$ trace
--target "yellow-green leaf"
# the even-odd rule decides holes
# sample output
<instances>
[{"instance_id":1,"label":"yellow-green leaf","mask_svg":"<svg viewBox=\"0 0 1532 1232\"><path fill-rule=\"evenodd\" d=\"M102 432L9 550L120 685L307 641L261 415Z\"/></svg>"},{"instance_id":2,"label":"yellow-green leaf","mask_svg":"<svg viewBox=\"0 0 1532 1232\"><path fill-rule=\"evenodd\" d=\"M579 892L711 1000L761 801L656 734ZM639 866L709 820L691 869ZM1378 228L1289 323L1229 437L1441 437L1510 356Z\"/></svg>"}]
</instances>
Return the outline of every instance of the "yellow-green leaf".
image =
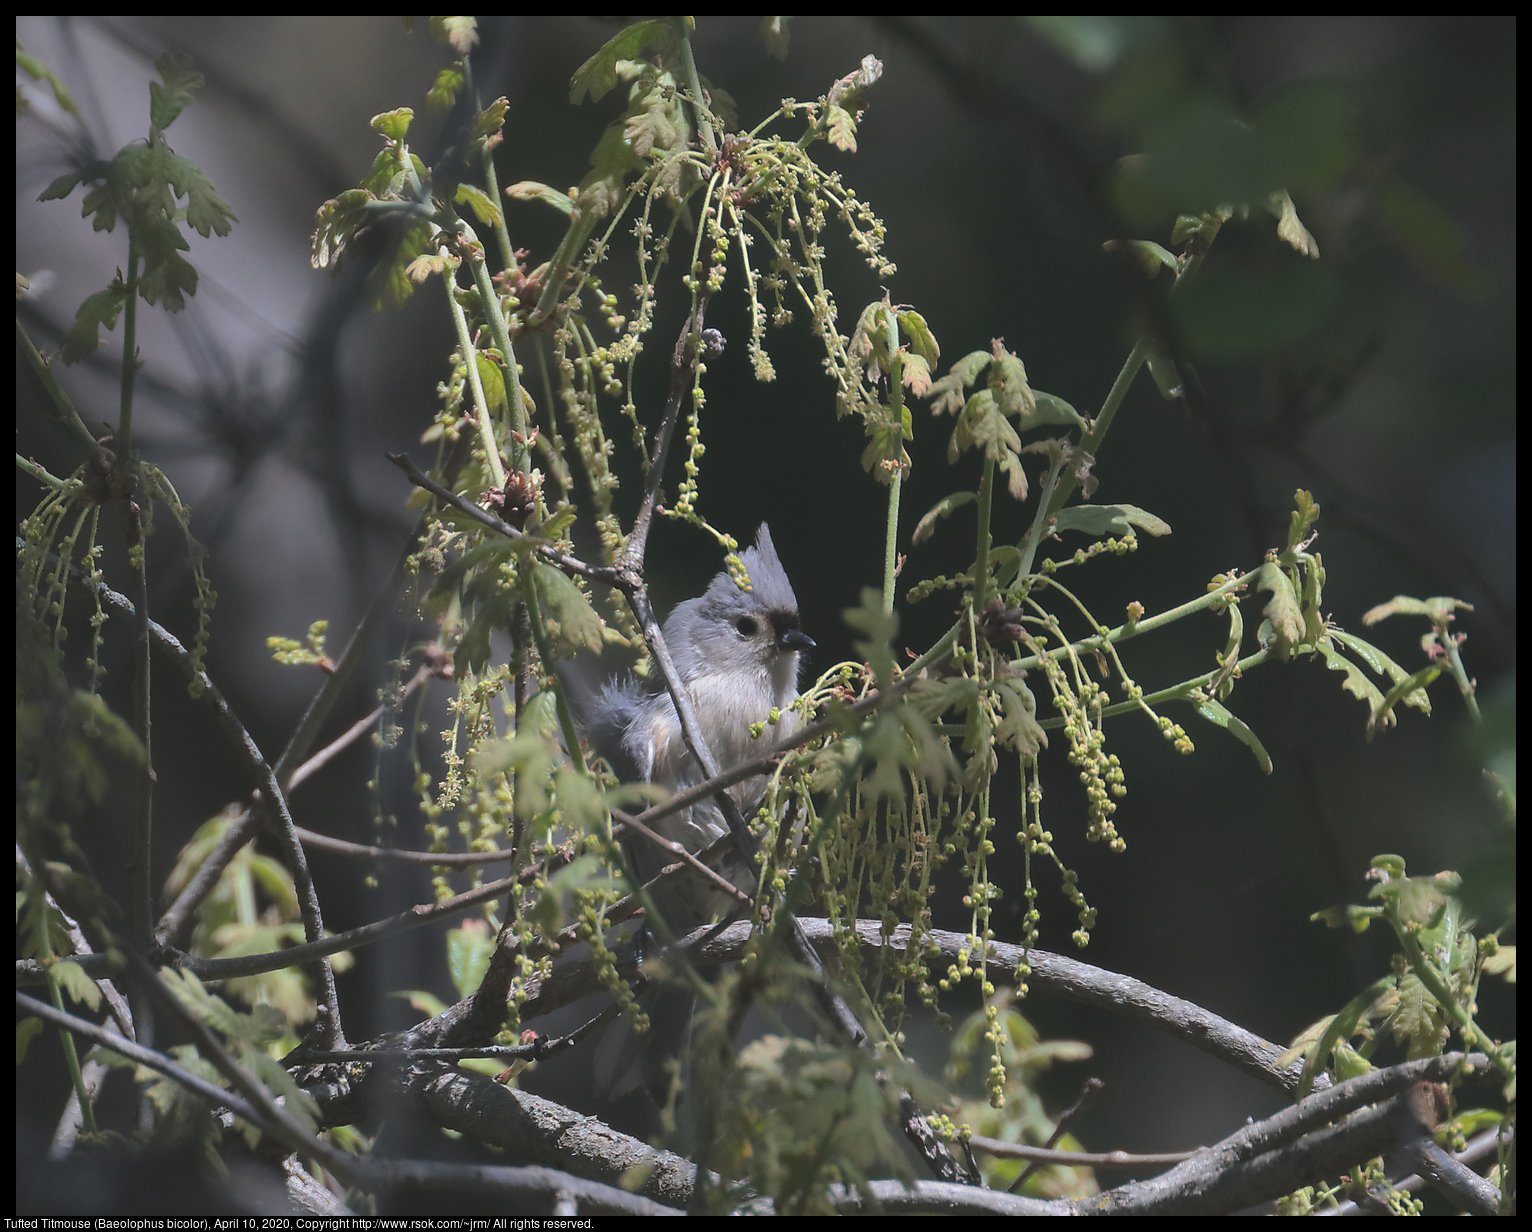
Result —
<instances>
[{"instance_id":1,"label":"yellow-green leaf","mask_svg":"<svg viewBox=\"0 0 1532 1232\"><path fill-rule=\"evenodd\" d=\"M1127 535L1135 526L1156 537L1172 533L1169 525L1155 515L1131 504L1099 505L1087 505L1068 506L1057 515L1053 528L1055 532L1070 530L1097 537Z\"/></svg>"},{"instance_id":2,"label":"yellow-green leaf","mask_svg":"<svg viewBox=\"0 0 1532 1232\"><path fill-rule=\"evenodd\" d=\"M1301 607L1291 581L1285 571L1276 563L1268 562L1262 566L1258 576L1257 589L1271 592L1272 598L1263 611L1279 641L1279 653L1285 656L1290 648L1301 641L1304 633L1304 624Z\"/></svg>"},{"instance_id":3,"label":"yellow-green leaf","mask_svg":"<svg viewBox=\"0 0 1532 1232\"><path fill-rule=\"evenodd\" d=\"M1252 729L1220 703L1211 699L1204 699L1194 703L1197 712L1204 718L1227 731L1251 749L1264 773L1272 774L1273 765L1269 755Z\"/></svg>"},{"instance_id":4,"label":"yellow-green leaf","mask_svg":"<svg viewBox=\"0 0 1532 1232\"><path fill-rule=\"evenodd\" d=\"M376 115L369 122L372 127L391 141L402 141L407 133L414 116L413 108L404 107Z\"/></svg>"},{"instance_id":5,"label":"yellow-green leaf","mask_svg":"<svg viewBox=\"0 0 1532 1232\"><path fill-rule=\"evenodd\" d=\"M552 565L540 561L535 565L534 576L544 607L543 615L553 633L571 648L583 646L597 653L602 649L602 622L586 597L573 580Z\"/></svg>"},{"instance_id":6,"label":"yellow-green leaf","mask_svg":"<svg viewBox=\"0 0 1532 1232\"><path fill-rule=\"evenodd\" d=\"M481 222L491 226L498 225L503 219L497 202L481 189L467 182L458 184L454 199L459 204L466 204Z\"/></svg>"},{"instance_id":7,"label":"yellow-green leaf","mask_svg":"<svg viewBox=\"0 0 1532 1232\"><path fill-rule=\"evenodd\" d=\"M964 491L951 494L938 501L919 521L913 533L912 540L916 545L928 539L934 531L937 521L948 517L957 509L977 500L976 492Z\"/></svg>"},{"instance_id":8,"label":"yellow-green leaf","mask_svg":"<svg viewBox=\"0 0 1532 1232\"><path fill-rule=\"evenodd\" d=\"M570 102L577 106L587 98L596 102L615 86L618 80L618 61L637 59L646 48L652 46L667 52L674 46L674 31L666 19L654 19L627 26L611 39L573 73L570 85Z\"/></svg>"},{"instance_id":9,"label":"yellow-green leaf","mask_svg":"<svg viewBox=\"0 0 1532 1232\"><path fill-rule=\"evenodd\" d=\"M30 1043L43 1029L44 1024L39 1018L29 1017L18 1022L16 1029L16 1062L18 1066L23 1062Z\"/></svg>"},{"instance_id":10,"label":"yellow-green leaf","mask_svg":"<svg viewBox=\"0 0 1532 1232\"><path fill-rule=\"evenodd\" d=\"M574 202L568 195L539 182L531 181L522 181L511 185L504 190L506 195L516 200L537 200L552 206L566 215L573 214Z\"/></svg>"}]
</instances>

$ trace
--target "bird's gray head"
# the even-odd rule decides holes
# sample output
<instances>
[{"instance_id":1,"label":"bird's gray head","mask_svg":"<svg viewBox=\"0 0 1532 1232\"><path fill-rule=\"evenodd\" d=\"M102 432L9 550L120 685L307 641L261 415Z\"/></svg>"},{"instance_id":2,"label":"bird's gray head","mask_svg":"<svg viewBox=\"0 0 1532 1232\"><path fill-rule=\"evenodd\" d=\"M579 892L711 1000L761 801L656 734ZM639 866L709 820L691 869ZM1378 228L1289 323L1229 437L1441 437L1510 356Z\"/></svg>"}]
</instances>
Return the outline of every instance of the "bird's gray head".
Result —
<instances>
[{"instance_id":1,"label":"bird's gray head","mask_svg":"<svg viewBox=\"0 0 1532 1232\"><path fill-rule=\"evenodd\" d=\"M762 523L754 546L741 552L741 560L750 579L751 591L742 591L726 571L717 574L701 597L678 604L664 625L664 636L682 677L691 685L707 677L733 678L746 689L771 693L769 704L782 705L796 695L799 652L816 644L801 630L797 599L775 550L768 527Z\"/></svg>"}]
</instances>

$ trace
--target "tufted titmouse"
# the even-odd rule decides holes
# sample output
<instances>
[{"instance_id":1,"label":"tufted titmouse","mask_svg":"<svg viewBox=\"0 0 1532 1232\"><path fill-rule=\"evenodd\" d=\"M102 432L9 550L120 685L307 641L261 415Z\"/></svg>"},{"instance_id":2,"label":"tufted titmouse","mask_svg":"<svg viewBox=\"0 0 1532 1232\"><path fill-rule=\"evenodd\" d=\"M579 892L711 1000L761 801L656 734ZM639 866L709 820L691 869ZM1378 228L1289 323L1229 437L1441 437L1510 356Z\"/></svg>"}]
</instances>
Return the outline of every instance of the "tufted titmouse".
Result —
<instances>
[{"instance_id":1,"label":"tufted titmouse","mask_svg":"<svg viewBox=\"0 0 1532 1232\"><path fill-rule=\"evenodd\" d=\"M740 554L752 588L742 592L726 571L715 576L702 596L678 604L662 627L666 645L694 705L700 731L721 771L743 762L753 750L749 727L766 719L773 707L783 712L774 732L781 739L798 725L787 707L798 697L799 652L816 645L801 629L796 597L775 550L766 524L761 524L755 545ZM591 748L605 757L624 781L645 780L675 791L702 781L703 774L684 743L674 704L657 679L643 684L631 678L606 684L595 696L586 725ZM598 1047L594 1064L597 1090L614 1098L644 1085L659 1104L670 1082L666 1064L679 1046L693 1007L690 994L670 987L644 997L652 1028L641 1038L622 1024L614 1024ZM693 875L664 890L655 904L678 936L727 913L735 900ZM657 823L659 831L695 853L727 833L727 825L715 801L707 800ZM668 860L664 852L642 841L631 846L633 869L641 881L651 879ZM735 851L718 863L721 872L748 894L756 889L749 862ZM765 776L755 776L727 789L747 817L764 791Z\"/></svg>"}]
</instances>

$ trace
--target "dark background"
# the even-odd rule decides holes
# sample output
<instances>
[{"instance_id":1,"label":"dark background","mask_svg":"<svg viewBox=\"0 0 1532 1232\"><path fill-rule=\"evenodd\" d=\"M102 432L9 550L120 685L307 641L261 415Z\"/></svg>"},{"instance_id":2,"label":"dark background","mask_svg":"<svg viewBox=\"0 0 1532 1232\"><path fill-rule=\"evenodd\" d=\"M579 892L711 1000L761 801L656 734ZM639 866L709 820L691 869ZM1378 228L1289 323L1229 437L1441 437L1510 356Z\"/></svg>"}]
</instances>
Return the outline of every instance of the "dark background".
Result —
<instances>
[{"instance_id":1,"label":"dark background","mask_svg":"<svg viewBox=\"0 0 1532 1232\"><path fill-rule=\"evenodd\" d=\"M1139 150L1148 117L1104 121L1102 99L1145 65L1176 65L1188 94L1245 116L1273 92L1313 78L1340 82L1356 106L1356 156L1340 179L1296 203L1321 248L1321 293L1277 329L1191 351L1202 389L1194 407L1164 402L1141 374L1100 454L1096 500L1142 505L1175 531L1065 576L1108 625L1136 598L1151 614L1198 594L1215 571L1251 568L1283 541L1295 487L1316 497L1330 617L1360 634L1363 611L1398 594L1451 594L1475 604L1458 622L1482 701L1514 714L1514 23L1510 19L1229 17L1050 27L1001 18L795 19L786 63L766 57L752 18L702 18L693 40L700 69L754 125L784 97L815 98L871 51L885 64L852 155L815 148L888 223L891 297L922 312L950 362L1003 336L1038 386L1093 414L1125 359L1152 287L1101 248L1114 235L1169 241L1167 220L1135 225L1111 205L1115 160ZM419 446L453 340L434 283L400 310L370 315L351 274L330 278L307 263L314 209L364 174L379 145L367 119L399 105L417 109L411 145L430 162L440 124L422 101L447 50L390 19L311 18L19 19L21 42L55 68L82 106L89 134L40 110L18 126L17 269L35 280L22 317L45 350L125 257L123 233L93 234L70 202L35 202L56 174L143 136L153 57L170 48L190 54L208 86L170 132L171 145L205 169L241 220L228 239L191 243L202 286L183 315L141 312L140 443L192 503L219 593L210 671L268 754L276 755L318 678L272 662L263 641L327 618L337 653L412 525L405 483L382 454ZM1317 661L1254 672L1230 701L1274 757L1268 778L1244 748L1182 707L1167 710L1197 741L1196 756L1180 758L1145 721L1119 720L1109 730L1130 788L1115 820L1129 847L1120 857L1083 843L1083 801L1058 747L1045 757L1045 820L1101 919L1083 959L1145 980L1283 1042L1385 970L1387 938L1346 936L1307 922L1311 911L1364 897L1368 860L1393 850L1418 874L1465 865L1499 834L1460 699L1444 677L1429 722L1413 711L1369 744L1363 709ZM818 342L800 320L768 339L779 380L753 382L738 267L708 318L732 343L709 371L701 511L743 541L767 518L825 667L852 654L841 612L881 578L885 491L860 469L861 424L835 418ZM1107 1096L1077 1132L1091 1149L1176 1150L1212 1141L1279 1106L1277 1094L1162 1036L1038 995L1025 1007L1047 1032L1090 1040L1097 1057L1055 1078L1060 1107L1089 1072L1107 1079ZM576 184L621 95L571 108L568 76L618 28L595 18L489 18L474 63L484 98L510 98L499 180ZM193 831L244 786L234 761L167 673L155 696L157 877ZM340 985L353 1039L411 1019L387 991L420 987L452 1000L438 926L365 951ZM295 796L299 824L368 842L374 753L364 745ZM1302 264L1259 211L1224 228L1206 268L1261 312L1260 276ZM1123 647L1125 663L1148 691L1210 668L1227 626L1204 615ZM329 927L343 929L429 897L425 874L383 870L381 890L364 890L357 867L316 854ZM977 484L978 460L945 461L949 428L917 405L900 543L940 495ZM699 592L721 561L705 535L662 522L650 547L651 580L662 606ZM150 553L156 618L189 632L191 582L168 517ZM89 424L115 417L119 336L63 378ZM912 554L901 581L961 571L972 555L972 511L962 511ZM22 374L17 448L61 474L76 465ZM1021 899L1006 822L1015 817L1015 768L1001 774L998 936L1015 938ZM640 369L640 413L655 423L678 318L674 283ZM829 241L843 333L881 286L847 242ZM132 807L124 795L80 828L109 884L120 863ZM63 1097L55 1044L37 1042L22 1081L49 1126ZM398 624L332 725L337 732L371 705L384 665L419 635ZM563 220L535 203L509 209L513 240L545 261ZM901 640L920 649L951 620L950 591L903 610ZM387 766L381 808L398 816L400 845L418 845L419 823L402 764ZM1072 954L1073 912L1042 873L1043 945ZM526 1085L595 1112L578 1064L528 1077ZM1370 635L1409 669L1420 665L1419 625L1394 620ZM127 635L110 630L107 696L126 713ZM1487 985L1481 1001L1497 1035L1515 1034L1511 1000ZM1032 507L999 501L995 542L1019 539ZM946 1043L917 1026L911 1035L932 1062ZM632 273L615 263L604 281L625 300ZM937 924L967 929L955 890ZM1403 191L1424 204L1412 215L1389 209ZM621 472L629 433L612 413ZM426 733L446 725L438 697ZM17 513L37 499L23 478Z\"/></svg>"}]
</instances>

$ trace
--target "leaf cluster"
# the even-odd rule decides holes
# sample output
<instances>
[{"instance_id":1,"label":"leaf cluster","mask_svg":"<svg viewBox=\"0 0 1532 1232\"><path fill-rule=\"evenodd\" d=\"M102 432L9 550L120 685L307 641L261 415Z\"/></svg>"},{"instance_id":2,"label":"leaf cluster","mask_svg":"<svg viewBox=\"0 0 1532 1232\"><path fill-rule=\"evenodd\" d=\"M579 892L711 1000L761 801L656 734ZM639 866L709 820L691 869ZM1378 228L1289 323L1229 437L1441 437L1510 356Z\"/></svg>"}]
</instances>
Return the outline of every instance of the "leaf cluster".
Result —
<instances>
[{"instance_id":1,"label":"leaf cluster","mask_svg":"<svg viewBox=\"0 0 1532 1232\"><path fill-rule=\"evenodd\" d=\"M128 295L137 292L148 304L162 303L168 311L179 312L197 288L197 271L181 254L191 247L180 229L183 223L205 237L227 235L237 218L199 167L170 148L163 135L203 82L185 61L167 53L155 63L162 80L151 84L151 125L148 140L123 147L109 160L99 161L56 178L38 198L43 201L67 198L81 184L95 185L82 200L82 216L92 218L93 230L112 232L120 218L127 221L131 259L142 260L142 268L132 286L119 275L107 289L87 297L65 337L62 356L67 365L89 355L100 345L99 328L113 329Z\"/></svg>"}]
</instances>

